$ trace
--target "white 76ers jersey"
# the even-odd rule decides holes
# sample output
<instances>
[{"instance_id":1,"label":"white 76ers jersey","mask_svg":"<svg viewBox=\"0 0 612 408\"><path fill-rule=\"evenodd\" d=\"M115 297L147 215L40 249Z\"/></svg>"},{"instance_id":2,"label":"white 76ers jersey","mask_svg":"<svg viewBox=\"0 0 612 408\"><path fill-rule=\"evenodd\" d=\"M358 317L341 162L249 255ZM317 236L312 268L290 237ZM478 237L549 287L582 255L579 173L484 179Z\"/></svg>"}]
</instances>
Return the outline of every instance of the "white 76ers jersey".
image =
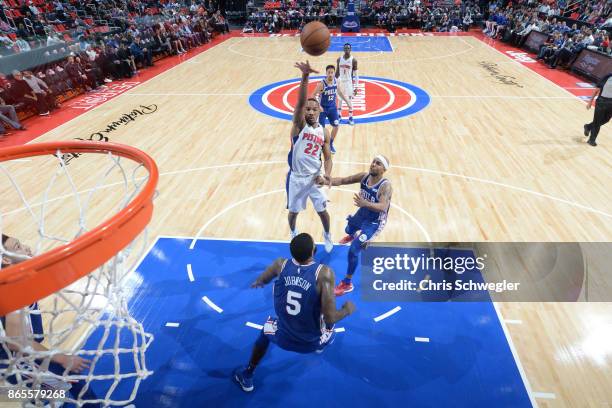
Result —
<instances>
[{"instance_id":1,"label":"white 76ers jersey","mask_svg":"<svg viewBox=\"0 0 612 408\"><path fill-rule=\"evenodd\" d=\"M352 81L353 63L353 58L352 54L348 59L344 59L344 55L341 55L339 62L339 71L340 69L339 79L343 81Z\"/></svg>"},{"instance_id":2,"label":"white 76ers jersey","mask_svg":"<svg viewBox=\"0 0 612 408\"><path fill-rule=\"evenodd\" d=\"M311 127L307 123L298 135L294 137L290 158L291 173L298 176L313 176L319 174L322 166L322 161L321 156L325 138L323 125L322 127L318 122L315 127Z\"/></svg>"}]
</instances>

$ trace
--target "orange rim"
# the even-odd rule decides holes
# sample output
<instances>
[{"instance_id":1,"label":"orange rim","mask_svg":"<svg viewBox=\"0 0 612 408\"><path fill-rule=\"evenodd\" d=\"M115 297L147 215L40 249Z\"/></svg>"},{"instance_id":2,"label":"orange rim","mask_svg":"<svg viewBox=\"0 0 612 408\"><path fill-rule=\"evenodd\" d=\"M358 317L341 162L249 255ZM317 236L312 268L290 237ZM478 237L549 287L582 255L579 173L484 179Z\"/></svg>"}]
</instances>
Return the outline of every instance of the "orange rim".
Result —
<instances>
[{"instance_id":1,"label":"orange rim","mask_svg":"<svg viewBox=\"0 0 612 408\"><path fill-rule=\"evenodd\" d=\"M0 316L29 305L45 297L62 289L86 275L110 259L137 237L151 220L153 212L153 199L159 176L157 165L149 155L133 147L114 143L69 141L65 142L51 142L25 145L0 149L0 162L27 157L46 155L56 155L59 149L62 153L110 153L141 163L149 172L148 182L139 193L127 206L112 217L68 244L60 246L33 258L0 270Z\"/></svg>"}]
</instances>

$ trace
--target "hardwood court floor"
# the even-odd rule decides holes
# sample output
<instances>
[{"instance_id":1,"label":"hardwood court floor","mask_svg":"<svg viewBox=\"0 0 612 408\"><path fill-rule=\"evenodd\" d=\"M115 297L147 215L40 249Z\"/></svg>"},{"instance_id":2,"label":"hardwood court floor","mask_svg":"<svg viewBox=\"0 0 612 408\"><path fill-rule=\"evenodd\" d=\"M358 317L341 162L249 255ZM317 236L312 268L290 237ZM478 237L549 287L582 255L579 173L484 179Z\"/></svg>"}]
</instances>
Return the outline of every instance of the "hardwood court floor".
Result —
<instances>
[{"instance_id":1,"label":"hardwood court floor","mask_svg":"<svg viewBox=\"0 0 612 408\"><path fill-rule=\"evenodd\" d=\"M598 241L612 240L612 206L608 187L612 184L612 145L610 127L601 129L599 148L588 147L582 137L582 125L593 118L579 99L472 36L453 37L390 37L393 53L355 53L361 75L397 80L416 85L429 93L432 103L418 114L391 121L340 128L334 159L334 175L346 175L365 170L374 154L385 153L393 165L388 174L394 185L393 209L380 241ZM247 99L254 90L271 83L299 76L293 62L304 60L297 38L233 38L40 137L37 142L90 136L139 106L156 106L155 112L140 116L106 134L110 141L133 145L153 155L162 173L151 234L266 239L287 239L284 185L291 122L267 116L252 109ZM532 391L556 395L555 399L537 398L540 407L612 406L612 350L608 344L612 329L612 304L507 303L498 305L504 318L523 322L507 326ZM353 212L351 188L329 192L333 237L341 238L346 215ZM300 215L297 226L321 239L319 218L310 210ZM309 59L321 72L339 53ZM4 221L6 230L18 230L19 216ZM76 176L92 178L93 170Z\"/></svg>"}]
</instances>

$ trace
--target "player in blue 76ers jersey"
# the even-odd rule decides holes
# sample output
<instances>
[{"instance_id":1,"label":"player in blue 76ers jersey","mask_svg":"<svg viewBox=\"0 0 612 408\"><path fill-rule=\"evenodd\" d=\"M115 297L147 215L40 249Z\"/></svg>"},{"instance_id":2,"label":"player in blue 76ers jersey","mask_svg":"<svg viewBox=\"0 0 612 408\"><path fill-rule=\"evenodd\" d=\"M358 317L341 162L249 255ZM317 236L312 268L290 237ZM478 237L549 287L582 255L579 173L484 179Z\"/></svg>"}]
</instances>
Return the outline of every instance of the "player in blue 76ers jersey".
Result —
<instances>
[{"instance_id":1,"label":"player in blue 76ers jersey","mask_svg":"<svg viewBox=\"0 0 612 408\"><path fill-rule=\"evenodd\" d=\"M392 191L391 181L383 177L385 172L389 169L389 162L387 158L378 154L371 163L369 171L342 178L332 178L331 182L332 186L360 183L360 192L354 196L354 203L360 209L353 215L346 218L348 222L345 231L348 235L340 240L341 244L351 243L348 256L348 266L346 276L335 289L336 296L340 296L353 290L352 277L357 267L361 250L382 231L386 224L391 201Z\"/></svg>"},{"instance_id":2,"label":"player in blue 76ers jersey","mask_svg":"<svg viewBox=\"0 0 612 408\"><path fill-rule=\"evenodd\" d=\"M299 89L298 97L293 116L293 124L290 135L291 139L291 149L288 156L290 169L286 181L288 218L292 238L297 235L296 222L298 213L305 210L308 197L310 199L323 224L325 245L325 250L329 253L333 248L330 232L330 216L326 209L328 199L320 185L328 183L331 177L332 164L329 133L318 121L320 104L318 100L311 98L307 98L307 90L309 74L318 72L313 70L308 62L295 64L302 72L302 78ZM324 173L322 172L323 168L322 158L324 161Z\"/></svg>"},{"instance_id":3,"label":"player in blue 76ers jersey","mask_svg":"<svg viewBox=\"0 0 612 408\"><path fill-rule=\"evenodd\" d=\"M327 266L318 262L314 258L316 247L310 235L303 233L293 238L290 244L291 259L279 258L262 273L250 287L255 288L262 287L276 278L273 288L274 307L277 318L268 318L255 343L248 366L234 370L233 378L246 393L254 389L253 372L265 354L271 341L286 350L301 353L322 352L324 348L333 342L334 324L354 312L356 306L350 301L345 302L340 310L336 309L334 290L335 279L333 270Z\"/></svg>"},{"instance_id":4,"label":"player in blue 76ers jersey","mask_svg":"<svg viewBox=\"0 0 612 408\"><path fill-rule=\"evenodd\" d=\"M312 96L314 98L320 97L319 98L322 110L319 116L319 123L324 127L326 116L332 127L330 145L330 149L332 154L336 153L334 146L334 141L337 134L340 121L339 114L339 110L337 106L337 100L336 96L339 96L346 104L350 106L350 102L338 86L335 76L335 67L329 64L326 68L326 77L320 82L317 85Z\"/></svg>"}]
</instances>

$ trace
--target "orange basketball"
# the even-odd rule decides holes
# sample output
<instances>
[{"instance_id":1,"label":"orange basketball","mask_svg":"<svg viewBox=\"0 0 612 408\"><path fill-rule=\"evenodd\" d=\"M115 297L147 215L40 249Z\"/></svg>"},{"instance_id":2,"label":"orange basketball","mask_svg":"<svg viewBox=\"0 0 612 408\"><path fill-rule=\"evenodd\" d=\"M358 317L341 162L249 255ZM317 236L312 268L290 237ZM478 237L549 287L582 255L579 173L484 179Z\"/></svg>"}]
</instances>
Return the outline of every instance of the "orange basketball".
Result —
<instances>
[{"instance_id":1,"label":"orange basketball","mask_svg":"<svg viewBox=\"0 0 612 408\"><path fill-rule=\"evenodd\" d=\"M301 45L305 52L313 56L320 56L326 52L330 45L330 33L326 25L316 20L305 25L301 33L300 39Z\"/></svg>"}]
</instances>

